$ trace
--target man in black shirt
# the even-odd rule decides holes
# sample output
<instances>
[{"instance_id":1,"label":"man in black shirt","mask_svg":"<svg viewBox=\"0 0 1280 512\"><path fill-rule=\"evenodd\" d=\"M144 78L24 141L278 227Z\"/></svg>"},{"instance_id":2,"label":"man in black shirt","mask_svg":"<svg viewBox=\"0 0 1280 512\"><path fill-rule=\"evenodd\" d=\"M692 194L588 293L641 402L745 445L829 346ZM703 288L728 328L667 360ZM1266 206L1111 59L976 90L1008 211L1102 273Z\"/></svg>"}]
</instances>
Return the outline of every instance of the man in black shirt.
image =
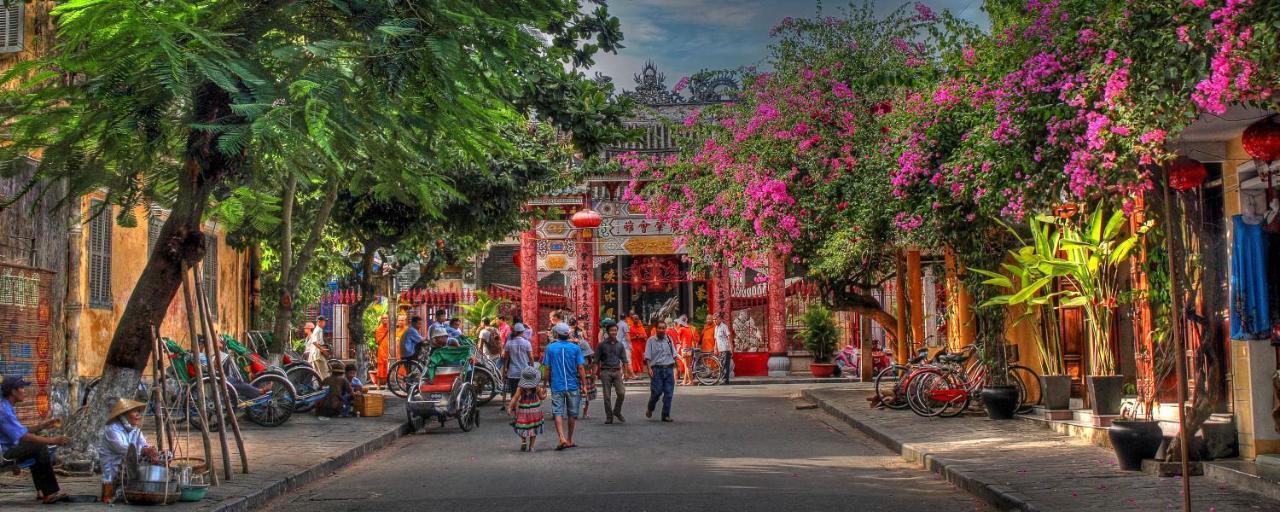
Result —
<instances>
[{"instance_id":1,"label":"man in black shirt","mask_svg":"<svg viewBox=\"0 0 1280 512\"><path fill-rule=\"evenodd\" d=\"M625 398L625 378L629 368L630 346L618 338L619 329L616 322L611 319L604 322L606 329L605 337L595 350L600 369L600 379L603 385L604 399L604 407L606 415L606 424L613 423L615 416L620 423L626 421L621 412L623 402ZM617 403L612 403L611 392L617 392Z\"/></svg>"}]
</instances>

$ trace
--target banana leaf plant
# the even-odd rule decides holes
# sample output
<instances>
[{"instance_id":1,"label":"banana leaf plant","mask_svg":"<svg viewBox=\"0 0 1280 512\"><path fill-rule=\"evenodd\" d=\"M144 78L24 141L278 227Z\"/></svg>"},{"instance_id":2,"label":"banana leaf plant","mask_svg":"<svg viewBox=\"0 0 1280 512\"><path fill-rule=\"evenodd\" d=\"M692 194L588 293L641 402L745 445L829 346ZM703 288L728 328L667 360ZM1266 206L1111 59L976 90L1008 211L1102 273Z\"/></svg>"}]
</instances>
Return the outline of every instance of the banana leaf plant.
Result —
<instances>
[{"instance_id":1,"label":"banana leaf plant","mask_svg":"<svg viewBox=\"0 0 1280 512\"><path fill-rule=\"evenodd\" d=\"M1055 228L1055 218L1047 216L1029 218L1030 242L1014 229L1009 228L1024 246L1010 251L1006 262L1001 265L1004 273L978 269L970 269L988 279L981 283L1005 293L980 304L980 308L1021 306L1020 313L1014 319L1014 325L1027 324L1034 336L1043 375L1066 375L1062 341L1059 335L1059 323L1056 302L1065 292L1058 290L1055 280L1066 275L1067 266L1055 263L1061 248L1061 235Z\"/></svg>"},{"instance_id":2,"label":"banana leaf plant","mask_svg":"<svg viewBox=\"0 0 1280 512\"><path fill-rule=\"evenodd\" d=\"M503 305L507 303L506 299L499 297L492 297L483 291L477 291L475 304L458 306L462 313L461 317L468 327L468 334L478 339L480 327L484 319L494 320L498 315Z\"/></svg>"},{"instance_id":3,"label":"banana leaf plant","mask_svg":"<svg viewBox=\"0 0 1280 512\"><path fill-rule=\"evenodd\" d=\"M1100 376L1115 375L1117 362L1110 346L1114 324L1115 310L1124 292L1121 288L1127 259L1137 243L1151 227L1150 221L1129 233L1124 230L1127 223L1124 211L1120 209L1111 210L1100 204L1081 221L1042 216L1030 219L1033 243L1010 253L1014 260L1001 266L1009 275L986 271L973 270L988 277L987 284L1005 289L1011 292L988 300L983 307L1024 305L1026 310L1039 307L1064 308L1081 308L1085 314L1090 361L1089 374ZM1052 330L1056 339L1057 326L1041 317L1039 329L1044 350L1042 356L1056 354L1060 362L1062 350L1060 339L1051 343L1047 333ZM1061 278L1067 286L1054 287Z\"/></svg>"}]
</instances>

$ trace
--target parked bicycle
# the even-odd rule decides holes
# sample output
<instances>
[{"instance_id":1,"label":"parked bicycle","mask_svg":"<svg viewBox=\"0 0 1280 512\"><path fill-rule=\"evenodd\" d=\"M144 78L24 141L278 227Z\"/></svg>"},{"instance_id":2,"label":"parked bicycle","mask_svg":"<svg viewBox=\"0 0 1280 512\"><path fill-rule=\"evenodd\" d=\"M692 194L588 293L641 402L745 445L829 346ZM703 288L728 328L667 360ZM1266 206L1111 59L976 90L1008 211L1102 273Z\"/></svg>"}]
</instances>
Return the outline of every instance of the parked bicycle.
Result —
<instances>
[{"instance_id":1,"label":"parked bicycle","mask_svg":"<svg viewBox=\"0 0 1280 512\"><path fill-rule=\"evenodd\" d=\"M690 354L691 368L690 370L695 380L701 385L707 386L716 385L724 381L726 374L721 359L711 352L704 352L697 348L691 348L684 351Z\"/></svg>"},{"instance_id":2,"label":"parked bicycle","mask_svg":"<svg viewBox=\"0 0 1280 512\"><path fill-rule=\"evenodd\" d=\"M906 392L909 405L913 411L922 416L952 417L963 413L984 388L992 383L991 369L976 355L977 347L969 346L957 354L941 354L935 358L935 364L917 369L909 380ZM1034 371L1022 365L1009 365L1004 380L1017 389L1020 413L1029 410L1039 398L1039 380Z\"/></svg>"}]
</instances>

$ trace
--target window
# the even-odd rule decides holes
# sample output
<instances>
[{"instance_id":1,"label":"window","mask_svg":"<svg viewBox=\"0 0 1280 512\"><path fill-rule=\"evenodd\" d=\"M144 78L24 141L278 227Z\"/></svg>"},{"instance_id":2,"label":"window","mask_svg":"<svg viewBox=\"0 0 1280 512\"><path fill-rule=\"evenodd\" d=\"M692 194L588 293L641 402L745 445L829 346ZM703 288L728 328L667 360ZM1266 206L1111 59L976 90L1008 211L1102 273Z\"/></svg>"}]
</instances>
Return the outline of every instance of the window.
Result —
<instances>
[{"instance_id":1,"label":"window","mask_svg":"<svg viewBox=\"0 0 1280 512\"><path fill-rule=\"evenodd\" d=\"M209 233L206 239L206 252L203 261L203 273L202 278L204 291L206 300L209 307L211 316L216 319L218 315L218 304L217 300L218 280L218 256L217 252L218 246L216 235Z\"/></svg>"},{"instance_id":2,"label":"window","mask_svg":"<svg viewBox=\"0 0 1280 512\"><path fill-rule=\"evenodd\" d=\"M157 207L151 207L148 219L148 257L153 252L159 237L161 228L167 219L167 215L165 211Z\"/></svg>"},{"instance_id":3,"label":"window","mask_svg":"<svg viewBox=\"0 0 1280 512\"><path fill-rule=\"evenodd\" d=\"M88 214L92 217L88 220L88 265L89 307L110 309L112 305L111 267L112 247L112 228L113 220L111 207L100 200L91 200Z\"/></svg>"},{"instance_id":4,"label":"window","mask_svg":"<svg viewBox=\"0 0 1280 512\"><path fill-rule=\"evenodd\" d=\"M0 53L11 53L23 51L24 14L24 0L4 0L4 5L0 7Z\"/></svg>"}]
</instances>

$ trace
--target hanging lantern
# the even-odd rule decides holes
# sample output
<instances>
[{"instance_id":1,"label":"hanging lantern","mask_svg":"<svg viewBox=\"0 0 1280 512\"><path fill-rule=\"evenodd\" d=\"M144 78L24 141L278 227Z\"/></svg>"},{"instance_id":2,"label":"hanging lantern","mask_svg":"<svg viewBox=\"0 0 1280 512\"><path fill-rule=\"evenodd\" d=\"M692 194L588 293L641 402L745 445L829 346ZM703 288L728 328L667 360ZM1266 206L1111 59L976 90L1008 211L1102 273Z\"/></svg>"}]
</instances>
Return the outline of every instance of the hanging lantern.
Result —
<instances>
[{"instance_id":1,"label":"hanging lantern","mask_svg":"<svg viewBox=\"0 0 1280 512\"><path fill-rule=\"evenodd\" d=\"M1276 123L1271 116L1258 121L1246 128L1242 136L1242 147L1254 160L1271 161L1280 159L1280 124Z\"/></svg>"},{"instance_id":2,"label":"hanging lantern","mask_svg":"<svg viewBox=\"0 0 1280 512\"><path fill-rule=\"evenodd\" d=\"M1191 190L1200 186L1207 177L1207 172L1203 163L1185 156L1180 156L1171 163L1169 169L1169 185L1171 189L1179 191Z\"/></svg>"},{"instance_id":3,"label":"hanging lantern","mask_svg":"<svg viewBox=\"0 0 1280 512\"><path fill-rule=\"evenodd\" d=\"M602 218L600 214L588 207L575 213L570 219L573 226L580 229L597 228L602 224Z\"/></svg>"},{"instance_id":4,"label":"hanging lantern","mask_svg":"<svg viewBox=\"0 0 1280 512\"><path fill-rule=\"evenodd\" d=\"M521 267L521 256L519 251L517 251L512 254L512 262L514 266L518 268Z\"/></svg>"}]
</instances>

